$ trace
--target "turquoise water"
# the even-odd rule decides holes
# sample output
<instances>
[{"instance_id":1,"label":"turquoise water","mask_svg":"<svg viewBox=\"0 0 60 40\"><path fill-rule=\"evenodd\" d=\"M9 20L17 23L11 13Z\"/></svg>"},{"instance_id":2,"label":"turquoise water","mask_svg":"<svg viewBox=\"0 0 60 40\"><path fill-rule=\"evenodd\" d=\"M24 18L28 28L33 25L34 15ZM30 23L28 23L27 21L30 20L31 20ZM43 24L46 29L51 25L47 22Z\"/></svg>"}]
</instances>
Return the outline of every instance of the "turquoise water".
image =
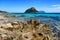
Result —
<instances>
[{"instance_id":1,"label":"turquoise water","mask_svg":"<svg viewBox=\"0 0 60 40\"><path fill-rule=\"evenodd\" d=\"M32 14L26 13L12 13L8 15L14 15L19 16L24 15L25 17L29 17L40 16L46 16L51 17L49 16L54 17L60 17L60 13L39 13L35 14L31 13Z\"/></svg>"},{"instance_id":2,"label":"turquoise water","mask_svg":"<svg viewBox=\"0 0 60 40\"><path fill-rule=\"evenodd\" d=\"M54 19L55 20L60 21L60 13L35 13L37 14L33 13L10 13L8 14L0 14L0 16L17 16L14 18L7 18L10 20L20 20L18 21L23 20L25 20L33 18L34 19L45 19L43 20L48 19L46 20L50 19Z\"/></svg>"},{"instance_id":3,"label":"turquoise water","mask_svg":"<svg viewBox=\"0 0 60 40\"><path fill-rule=\"evenodd\" d=\"M28 21L32 19L36 20L40 20L42 22L40 23L47 24L54 26L59 28L57 29L60 29L60 13L36 13L38 14L30 13L10 13L8 14L0 14L0 16L17 16L13 18L7 18L6 20L13 21L26 21L27 20ZM5 18L4 20L5 21ZM3 21L3 20L2 20L2 21Z\"/></svg>"},{"instance_id":4,"label":"turquoise water","mask_svg":"<svg viewBox=\"0 0 60 40\"><path fill-rule=\"evenodd\" d=\"M11 16L20 16L24 15L25 17L29 17L40 16L47 16L51 17L49 16L54 17L60 17L60 13L35 13L37 14L31 13L10 13L8 14L0 14L0 16L8 15Z\"/></svg>"}]
</instances>

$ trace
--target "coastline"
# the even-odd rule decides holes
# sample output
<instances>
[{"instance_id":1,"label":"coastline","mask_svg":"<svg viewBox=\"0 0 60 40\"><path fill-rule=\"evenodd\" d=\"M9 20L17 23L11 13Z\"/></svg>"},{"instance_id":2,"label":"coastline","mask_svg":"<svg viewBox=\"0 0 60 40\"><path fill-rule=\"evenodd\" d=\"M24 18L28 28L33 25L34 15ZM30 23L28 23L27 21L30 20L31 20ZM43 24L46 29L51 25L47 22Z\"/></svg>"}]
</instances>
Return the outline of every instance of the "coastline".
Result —
<instances>
[{"instance_id":1,"label":"coastline","mask_svg":"<svg viewBox=\"0 0 60 40\"><path fill-rule=\"evenodd\" d=\"M60 21L58 21L57 19L55 20L55 19L53 19L52 17L47 17L47 16L41 16L39 14L38 15L36 14L34 16L30 14L29 15L26 15L24 14L24 15L21 14L20 16L19 14L16 16L16 14L15 15L10 15L9 13L7 16L5 15L5 16L3 16L2 15L0 16L0 20L2 20L0 21L0 33L1 34L0 37L2 37L2 38L0 38L1 40L43 40L43 39L46 39L46 40L53 40L56 39L56 40L59 39L58 34L60 32L60 30L58 29L59 28ZM54 35L57 35L54 37ZM17 18L17 21L16 18ZM21 18L19 19L19 18ZM18 20L20 20L18 21ZM51 35L49 36L49 35ZM37 15L37 16L36 16ZM55 17L56 18L56 17ZM59 20L60 20L60 19ZM52 37L52 38L51 38Z\"/></svg>"}]
</instances>

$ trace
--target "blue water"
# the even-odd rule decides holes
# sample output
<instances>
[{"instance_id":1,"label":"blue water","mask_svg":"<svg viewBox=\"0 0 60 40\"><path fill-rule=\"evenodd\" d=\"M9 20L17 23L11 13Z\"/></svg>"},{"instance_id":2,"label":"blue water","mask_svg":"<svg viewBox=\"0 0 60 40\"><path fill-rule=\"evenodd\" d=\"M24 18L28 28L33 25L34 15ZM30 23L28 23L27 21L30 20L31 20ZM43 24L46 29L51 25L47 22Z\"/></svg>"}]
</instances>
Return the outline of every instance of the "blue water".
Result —
<instances>
[{"instance_id":1,"label":"blue water","mask_svg":"<svg viewBox=\"0 0 60 40\"><path fill-rule=\"evenodd\" d=\"M14 15L19 16L24 15L26 17L30 17L39 16L43 16L54 17L60 17L60 13L36 13L38 14L30 13L32 14L28 13L12 13L8 15Z\"/></svg>"},{"instance_id":2,"label":"blue water","mask_svg":"<svg viewBox=\"0 0 60 40\"><path fill-rule=\"evenodd\" d=\"M0 14L0 16L7 16L5 15L10 16L16 16L16 18L9 18L9 20L20 20L18 21L23 20L32 19L30 18L35 19L46 19L46 17L48 21L49 18L59 21L60 21L60 13L36 13L38 14L32 13L10 13L8 14Z\"/></svg>"},{"instance_id":3,"label":"blue water","mask_svg":"<svg viewBox=\"0 0 60 40\"><path fill-rule=\"evenodd\" d=\"M47 24L54 26L59 28L57 29L60 29L60 13L36 13L38 14L30 13L10 13L8 14L0 14L0 16L7 16L5 15L10 16L17 16L14 18L9 18L6 20L13 21L26 21L27 20L28 21L32 19L36 20L40 20L42 22L40 23Z\"/></svg>"},{"instance_id":4,"label":"blue water","mask_svg":"<svg viewBox=\"0 0 60 40\"><path fill-rule=\"evenodd\" d=\"M8 15L17 15L15 16L25 15L30 17L31 16L52 16L57 17L55 16L60 17L60 13L36 13L38 14L30 13L9 13ZM0 14L1 15L5 15L7 14Z\"/></svg>"}]
</instances>

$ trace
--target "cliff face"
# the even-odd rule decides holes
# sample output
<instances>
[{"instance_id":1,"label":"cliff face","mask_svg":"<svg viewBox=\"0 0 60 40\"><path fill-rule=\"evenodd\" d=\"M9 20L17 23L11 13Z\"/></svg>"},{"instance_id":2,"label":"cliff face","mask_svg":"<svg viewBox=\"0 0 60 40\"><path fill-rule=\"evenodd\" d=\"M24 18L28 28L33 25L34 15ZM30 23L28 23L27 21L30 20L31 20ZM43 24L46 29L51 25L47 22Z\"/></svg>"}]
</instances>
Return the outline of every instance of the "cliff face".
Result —
<instances>
[{"instance_id":1,"label":"cliff face","mask_svg":"<svg viewBox=\"0 0 60 40\"><path fill-rule=\"evenodd\" d=\"M28 9L24 12L27 13L37 13L38 11L33 7L32 7Z\"/></svg>"}]
</instances>

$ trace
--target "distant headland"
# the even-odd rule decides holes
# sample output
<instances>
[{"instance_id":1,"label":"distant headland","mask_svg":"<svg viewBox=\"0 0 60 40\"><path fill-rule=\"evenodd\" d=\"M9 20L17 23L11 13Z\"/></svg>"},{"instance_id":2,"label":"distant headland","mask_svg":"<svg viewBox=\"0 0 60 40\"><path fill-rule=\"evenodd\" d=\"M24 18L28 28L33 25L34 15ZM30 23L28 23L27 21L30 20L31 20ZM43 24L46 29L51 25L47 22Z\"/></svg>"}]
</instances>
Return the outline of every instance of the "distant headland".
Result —
<instances>
[{"instance_id":1,"label":"distant headland","mask_svg":"<svg viewBox=\"0 0 60 40\"><path fill-rule=\"evenodd\" d=\"M38 11L35 7L31 7L31 8L26 9L24 13L45 13L45 11ZM10 12L0 10L0 14L3 14L8 13Z\"/></svg>"},{"instance_id":2,"label":"distant headland","mask_svg":"<svg viewBox=\"0 0 60 40\"><path fill-rule=\"evenodd\" d=\"M0 14L4 14L9 12L3 11L0 10Z\"/></svg>"}]
</instances>

